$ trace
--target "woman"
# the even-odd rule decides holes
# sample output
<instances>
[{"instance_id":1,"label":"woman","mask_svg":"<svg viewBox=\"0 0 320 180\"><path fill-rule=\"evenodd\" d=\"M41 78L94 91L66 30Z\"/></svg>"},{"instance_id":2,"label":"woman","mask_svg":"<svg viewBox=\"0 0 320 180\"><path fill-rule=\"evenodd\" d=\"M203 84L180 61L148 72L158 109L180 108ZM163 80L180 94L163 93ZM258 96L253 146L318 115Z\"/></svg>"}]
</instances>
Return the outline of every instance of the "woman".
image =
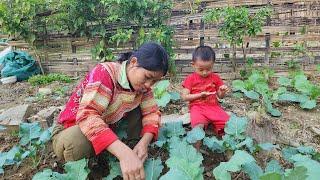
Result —
<instances>
[{"instance_id":1,"label":"woman","mask_svg":"<svg viewBox=\"0 0 320 180\"><path fill-rule=\"evenodd\" d=\"M124 179L144 179L145 175L144 173L143 164L148 154L148 146L152 139L157 139L158 131L160 120L160 113L152 94L151 86L167 74L168 66L168 55L163 47L155 43L146 43L133 53L128 53L120 58L121 63L109 62L98 64L77 87L67 103L65 110L61 112L58 122L53 131L53 145L54 151L59 158L68 161L72 161L97 155L104 150L108 151L119 159L122 172ZM111 125L121 120L128 120L128 137L133 138L141 138L133 149L130 148L118 139L116 134L110 128Z\"/></svg>"}]
</instances>

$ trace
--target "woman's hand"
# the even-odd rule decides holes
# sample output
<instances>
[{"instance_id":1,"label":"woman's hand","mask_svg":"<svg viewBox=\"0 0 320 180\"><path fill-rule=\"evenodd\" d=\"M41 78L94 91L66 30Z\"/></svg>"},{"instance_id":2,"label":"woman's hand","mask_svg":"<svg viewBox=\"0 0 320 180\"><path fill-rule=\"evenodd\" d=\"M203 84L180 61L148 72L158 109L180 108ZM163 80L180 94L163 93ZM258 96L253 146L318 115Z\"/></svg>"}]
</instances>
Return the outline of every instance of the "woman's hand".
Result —
<instances>
[{"instance_id":1,"label":"woman's hand","mask_svg":"<svg viewBox=\"0 0 320 180\"><path fill-rule=\"evenodd\" d=\"M107 150L118 158L120 162L120 165L123 177L124 180L143 180L145 179L145 175L144 171L143 162L137 155L135 152L122 142L119 140L117 140L108 146Z\"/></svg>"},{"instance_id":2,"label":"woman's hand","mask_svg":"<svg viewBox=\"0 0 320 180\"><path fill-rule=\"evenodd\" d=\"M153 134L151 133L145 133L141 139L138 143L134 148L133 150L137 155L143 163L147 159L148 155L148 146L152 140L153 138Z\"/></svg>"},{"instance_id":3,"label":"woman's hand","mask_svg":"<svg viewBox=\"0 0 320 180\"><path fill-rule=\"evenodd\" d=\"M145 144L140 142L134 147L133 152L135 152L139 159L144 163L145 159L146 160L148 156L148 146Z\"/></svg>"},{"instance_id":4,"label":"woman's hand","mask_svg":"<svg viewBox=\"0 0 320 180\"><path fill-rule=\"evenodd\" d=\"M143 180L145 179L145 175L144 171L143 162L136 154L136 153L131 150L126 153L119 159L120 163L120 165L123 177L124 180Z\"/></svg>"}]
</instances>

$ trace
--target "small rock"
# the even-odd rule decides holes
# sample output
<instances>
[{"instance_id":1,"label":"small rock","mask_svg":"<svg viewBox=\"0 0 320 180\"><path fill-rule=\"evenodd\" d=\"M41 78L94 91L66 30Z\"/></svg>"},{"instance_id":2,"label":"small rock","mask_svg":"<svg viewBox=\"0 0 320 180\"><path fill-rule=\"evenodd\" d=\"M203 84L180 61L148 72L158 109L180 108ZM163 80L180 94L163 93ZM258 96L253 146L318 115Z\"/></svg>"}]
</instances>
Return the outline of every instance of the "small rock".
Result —
<instances>
[{"instance_id":1,"label":"small rock","mask_svg":"<svg viewBox=\"0 0 320 180\"><path fill-rule=\"evenodd\" d=\"M52 90L49 88L39 88L38 92L40 93L38 94L44 95L48 95L52 94Z\"/></svg>"},{"instance_id":2,"label":"small rock","mask_svg":"<svg viewBox=\"0 0 320 180\"><path fill-rule=\"evenodd\" d=\"M47 120L37 115L35 115L30 117L26 120L30 123L37 122L39 122L41 127L44 129L46 129L50 127L50 126Z\"/></svg>"},{"instance_id":3,"label":"small rock","mask_svg":"<svg viewBox=\"0 0 320 180\"><path fill-rule=\"evenodd\" d=\"M53 123L53 120L56 113L59 113L60 110L59 107L51 106L51 107L44 109L38 112L37 115L41 118L45 119L49 124L50 127Z\"/></svg>"},{"instance_id":4,"label":"small rock","mask_svg":"<svg viewBox=\"0 0 320 180\"><path fill-rule=\"evenodd\" d=\"M37 98L35 97L27 97L29 98L25 98L24 101L27 102L32 103L37 101Z\"/></svg>"},{"instance_id":5,"label":"small rock","mask_svg":"<svg viewBox=\"0 0 320 180\"><path fill-rule=\"evenodd\" d=\"M207 172L204 174L208 177L212 177L212 176L211 172Z\"/></svg>"},{"instance_id":6,"label":"small rock","mask_svg":"<svg viewBox=\"0 0 320 180\"><path fill-rule=\"evenodd\" d=\"M181 115L177 114L163 115L161 118L161 123L164 124L173 122L177 122L182 121L184 125L185 124L189 124L190 122L190 113L186 113L188 114Z\"/></svg>"},{"instance_id":7,"label":"small rock","mask_svg":"<svg viewBox=\"0 0 320 180\"><path fill-rule=\"evenodd\" d=\"M18 127L20 123L25 122L25 121L33 112L33 110L31 106L29 105L18 105L20 106L13 107L6 110L0 114L0 125L7 126L16 126Z\"/></svg>"}]
</instances>

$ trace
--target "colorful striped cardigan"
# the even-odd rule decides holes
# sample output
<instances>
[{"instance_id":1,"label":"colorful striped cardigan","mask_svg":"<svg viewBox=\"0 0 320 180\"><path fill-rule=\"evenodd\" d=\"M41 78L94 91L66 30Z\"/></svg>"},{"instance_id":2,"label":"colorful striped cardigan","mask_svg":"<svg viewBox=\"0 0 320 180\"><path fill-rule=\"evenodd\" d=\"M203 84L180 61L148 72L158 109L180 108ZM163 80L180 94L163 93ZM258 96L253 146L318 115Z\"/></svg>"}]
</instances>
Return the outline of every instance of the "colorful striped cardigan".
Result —
<instances>
[{"instance_id":1,"label":"colorful striped cardigan","mask_svg":"<svg viewBox=\"0 0 320 180\"><path fill-rule=\"evenodd\" d=\"M60 113L58 122L64 125L65 129L77 123L83 133L91 142L96 154L98 154L105 149L116 140L118 139L115 133L110 129L109 125L115 123L125 116L126 113L134 109L140 105L143 117L142 122L143 128L141 134L142 135L147 132L154 134L154 139L157 139L160 120L160 112L153 97L152 92L150 88L146 93L138 93L130 89L126 73L126 61L121 64L113 62L105 62L97 65L91 72L87 74L84 80L80 83L72 94L66 105L66 108Z\"/></svg>"}]
</instances>

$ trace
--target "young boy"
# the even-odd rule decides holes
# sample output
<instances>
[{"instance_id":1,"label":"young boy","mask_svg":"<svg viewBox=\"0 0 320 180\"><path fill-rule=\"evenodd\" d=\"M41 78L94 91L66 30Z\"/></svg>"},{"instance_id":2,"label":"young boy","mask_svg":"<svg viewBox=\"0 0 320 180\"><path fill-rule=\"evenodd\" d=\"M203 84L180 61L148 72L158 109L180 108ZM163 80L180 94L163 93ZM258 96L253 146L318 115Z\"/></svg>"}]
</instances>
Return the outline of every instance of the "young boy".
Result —
<instances>
[{"instance_id":1,"label":"young boy","mask_svg":"<svg viewBox=\"0 0 320 180\"><path fill-rule=\"evenodd\" d=\"M191 120L191 124L192 128L198 127L205 128L207 127L209 123L213 124L213 130L217 136L222 136L224 133L224 127L230 116L220 107L217 97L222 99L229 90L230 89L226 86L218 75L212 72L213 67L215 60L215 53L211 47L207 46L200 46L195 49L192 58L192 67L194 68L195 72L189 75L184 81L182 85L183 86L182 99L189 102L189 108ZM197 142L195 147L199 150L201 142Z\"/></svg>"}]
</instances>

